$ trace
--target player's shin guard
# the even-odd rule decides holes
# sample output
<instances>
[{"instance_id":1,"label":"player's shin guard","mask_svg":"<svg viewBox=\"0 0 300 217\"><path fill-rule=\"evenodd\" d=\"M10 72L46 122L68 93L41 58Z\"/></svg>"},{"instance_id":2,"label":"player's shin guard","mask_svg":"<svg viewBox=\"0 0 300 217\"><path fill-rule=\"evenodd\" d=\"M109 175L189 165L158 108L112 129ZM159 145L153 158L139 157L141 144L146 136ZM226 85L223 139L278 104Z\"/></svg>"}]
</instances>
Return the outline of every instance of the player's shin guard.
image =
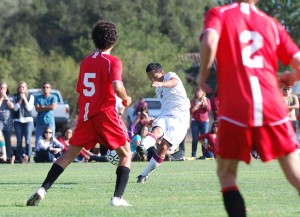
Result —
<instances>
[{"instance_id":1,"label":"player's shin guard","mask_svg":"<svg viewBox=\"0 0 300 217\"><path fill-rule=\"evenodd\" d=\"M47 176L41 187L43 187L47 192L48 190L60 175L64 170L61 166L55 163L54 163L49 171Z\"/></svg>"},{"instance_id":2,"label":"player's shin guard","mask_svg":"<svg viewBox=\"0 0 300 217\"><path fill-rule=\"evenodd\" d=\"M158 156L156 152L155 152L153 156L150 160L147 166L144 170L141 175L144 176L149 176L151 172L161 164L164 160L164 159Z\"/></svg>"},{"instance_id":3,"label":"player's shin guard","mask_svg":"<svg viewBox=\"0 0 300 217\"><path fill-rule=\"evenodd\" d=\"M149 149L149 148L154 146L156 144L157 138L154 134L150 133L141 141L141 145L145 151L146 150Z\"/></svg>"},{"instance_id":4,"label":"player's shin guard","mask_svg":"<svg viewBox=\"0 0 300 217\"><path fill-rule=\"evenodd\" d=\"M116 184L115 188L114 197L122 197L123 194L127 185L129 178L130 169L128 167L122 166L118 166L116 171L117 177Z\"/></svg>"},{"instance_id":5,"label":"player's shin guard","mask_svg":"<svg viewBox=\"0 0 300 217\"><path fill-rule=\"evenodd\" d=\"M229 187L222 189L224 205L229 217L246 217L246 211L244 201L242 195L241 195L237 186L232 186L230 187Z\"/></svg>"}]
</instances>

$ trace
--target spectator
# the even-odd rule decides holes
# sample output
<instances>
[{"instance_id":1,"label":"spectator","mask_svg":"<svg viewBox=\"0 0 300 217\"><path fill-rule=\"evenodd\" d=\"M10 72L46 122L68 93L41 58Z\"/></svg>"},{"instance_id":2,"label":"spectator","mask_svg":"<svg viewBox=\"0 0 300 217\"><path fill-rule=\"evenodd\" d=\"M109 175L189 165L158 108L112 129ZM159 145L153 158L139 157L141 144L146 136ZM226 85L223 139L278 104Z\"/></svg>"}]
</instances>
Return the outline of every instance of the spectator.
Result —
<instances>
[{"instance_id":1,"label":"spectator","mask_svg":"<svg viewBox=\"0 0 300 217\"><path fill-rule=\"evenodd\" d=\"M143 97L140 97L139 101L135 106L135 112L134 113L136 114L140 111L142 107L144 107L148 108L148 106L147 101L146 103Z\"/></svg>"},{"instance_id":2,"label":"spectator","mask_svg":"<svg viewBox=\"0 0 300 217\"><path fill-rule=\"evenodd\" d=\"M83 148L77 158L79 160L85 162L94 162L92 161L99 162L108 162L107 156L105 155L96 154L91 151L84 148Z\"/></svg>"},{"instance_id":3,"label":"spectator","mask_svg":"<svg viewBox=\"0 0 300 217\"><path fill-rule=\"evenodd\" d=\"M137 131L131 140L130 145L131 152L133 153L132 156L133 161L145 161L146 159L145 155L144 154L143 150L140 145L143 138L144 138L148 135L149 131L148 127L147 126L143 126Z\"/></svg>"},{"instance_id":4,"label":"spectator","mask_svg":"<svg viewBox=\"0 0 300 217\"><path fill-rule=\"evenodd\" d=\"M53 135L53 131L51 127L46 127L43 132L43 134L39 139L35 148L35 151L34 160L36 163L51 162L55 162L57 158L61 156L62 155L62 151L64 147Z\"/></svg>"},{"instance_id":5,"label":"spectator","mask_svg":"<svg viewBox=\"0 0 300 217\"><path fill-rule=\"evenodd\" d=\"M202 157L199 158L202 159L208 159L206 158L214 159L216 154L215 153L216 136L218 128L217 123L218 122L214 122L211 127L211 131L210 132L199 136L198 138L199 142L202 142L205 138L207 141L207 143L204 143L205 150Z\"/></svg>"},{"instance_id":6,"label":"spectator","mask_svg":"<svg viewBox=\"0 0 300 217\"><path fill-rule=\"evenodd\" d=\"M34 95L28 95L27 90L27 85L25 81L20 81L17 89L17 93L14 96L14 124L15 132L17 140L17 161L24 163L30 162L30 158L32 153L31 138L34 125L33 122L33 118L31 112L34 106ZM24 136L26 145L25 152L22 147L22 142Z\"/></svg>"},{"instance_id":7,"label":"spectator","mask_svg":"<svg viewBox=\"0 0 300 217\"><path fill-rule=\"evenodd\" d=\"M73 134L73 132L71 128L70 127L66 127L68 128L65 128L62 134L63 135L59 137L58 140L64 147L62 151L62 154L64 154L69 146L71 144L69 143L71 138Z\"/></svg>"},{"instance_id":8,"label":"spectator","mask_svg":"<svg viewBox=\"0 0 300 217\"><path fill-rule=\"evenodd\" d=\"M291 86L286 87L282 88L282 90L285 102L289 110L289 118L292 123L293 127L296 133L297 122L296 111L296 109L299 110L299 104L298 97L296 95L292 94L292 91Z\"/></svg>"},{"instance_id":9,"label":"spectator","mask_svg":"<svg viewBox=\"0 0 300 217\"><path fill-rule=\"evenodd\" d=\"M1 149L0 162L6 162L7 160L6 149L4 140L1 129L0 131L0 147Z\"/></svg>"},{"instance_id":10,"label":"spectator","mask_svg":"<svg viewBox=\"0 0 300 217\"><path fill-rule=\"evenodd\" d=\"M190 110L191 116L192 121L191 121L192 143L192 151L191 158L192 160L196 159L197 146L198 142L198 136L203 134L208 133L209 127L209 112L211 109L211 105L210 100L206 97L206 93L200 88L197 88L194 93L194 97L191 101L191 106ZM205 150L205 149L203 145L202 146L202 154ZM205 139L204 144L208 143Z\"/></svg>"},{"instance_id":11,"label":"spectator","mask_svg":"<svg viewBox=\"0 0 300 217\"><path fill-rule=\"evenodd\" d=\"M138 110L137 116L131 127L131 131L135 132L134 133L141 130L144 126L148 126L149 120L149 114L147 106L142 106L139 111Z\"/></svg>"},{"instance_id":12,"label":"spectator","mask_svg":"<svg viewBox=\"0 0 300 217\"><path fill-rule=\"evenodd\" d=\"M214 121L217 121L217 119L219 108L219 100L217 96L217 92L215 92L215 93L211 99L211 105L213 117Z\"/></svg>"},{"instance_id":13,"label":"spectator","mask_svg":"<svg viewBox=\"0 0 300 217\"><path fill-rule=\"evenodd\" d=\"M11 161L11 163L14 163L15 156L13 155L13 151L11 147L11 136L13 127L12 110L14 106L13 102L13 98L9 95L9 91L6 82L0 82L0 124L2 129L2 133L5 141L7 160Z\"/></svg>"},{"instance_id":14,"label":"spectator","mask_svg":"<svg viewBox=\"0 0 300 217\"><path fill-rule=\"evenodd\" d=\"M56 96L51 94L51 84L48 82L44 82L42 88L43 94L40 95L35 97L35 103L34 101L35 108L37 112L36 125L36 133L35 131L36 137L36 146L40 136L43 134L45 128L49 127L51 128L53 133L55 134L55 126L54 111L52 111L56 108L57 102L58 100Z\"/></svg>"}]
</instances>

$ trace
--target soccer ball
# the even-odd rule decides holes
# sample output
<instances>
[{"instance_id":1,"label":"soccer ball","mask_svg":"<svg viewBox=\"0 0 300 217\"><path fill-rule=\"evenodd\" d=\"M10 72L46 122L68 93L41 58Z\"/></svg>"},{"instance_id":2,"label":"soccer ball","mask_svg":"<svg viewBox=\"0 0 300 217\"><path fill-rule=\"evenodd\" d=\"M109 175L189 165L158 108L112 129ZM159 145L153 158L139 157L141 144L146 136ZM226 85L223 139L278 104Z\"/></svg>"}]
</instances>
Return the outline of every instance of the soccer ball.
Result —
<instances>
[{"instance_id":1,"label":"soccer ball","mask_svg":"<svg viewBox=\"0 0 300 217\"><path fill-rule=\"evenodd\" d=\"M107 153L107 157L108 161L114 165L115 165L117 166L119 162L119 157L116 151L114 150L108 150Z\"/></svg>"}]
</instances>

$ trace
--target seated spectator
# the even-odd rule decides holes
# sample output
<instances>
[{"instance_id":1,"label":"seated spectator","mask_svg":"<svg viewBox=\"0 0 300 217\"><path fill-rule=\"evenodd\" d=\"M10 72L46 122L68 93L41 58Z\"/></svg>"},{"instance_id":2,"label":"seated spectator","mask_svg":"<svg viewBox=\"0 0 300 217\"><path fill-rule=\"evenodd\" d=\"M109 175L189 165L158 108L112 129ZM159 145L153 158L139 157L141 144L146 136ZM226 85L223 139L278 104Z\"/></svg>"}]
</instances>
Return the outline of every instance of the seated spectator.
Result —
<instances>
[{"instance_id":1,"label":"seated spectator","mask_svg":"<svg viewBox=\"0 0 300 217\"><path fill-rule=\"evenodd\" d=\"M204 143L203 145L205 149L203 153L203 157L202 155L199 159L214 159L215 155L215 150L216 138L216 134L218 129L217 124L217 122L214 122L211 127L211 131L208 133L201 135L198 137L198 141L201 142L205 139L207 140L207 143Z\"/></svg>"},{"instance_id":2,"label":"seated spectator","mask_svg":"<svg viewBox=\"0 0 300 217\"><path fill-rule=\"evenodd\" d=\"M0 162L4 162L3 163L7 161L6 149L4 140L1 129L0 132L0 147L1 149Z\"/></svg>"},{"instance_id":3,"label":"seated spectator","mask_svg":"<svg viewBox=\"0 0 300 217\"><path fill-rule=\"evenodd\" d=\"M107 156L105 155L96 154L90 151L91 150L86 150L84 147L78 156L77 159L81 159L81 161L88 162L108 162Z\"/></svg>"},{"instance_id":4,"label":"seated spectator","mask_svg":"<svg viewBox=\"0 0 300 217\"><path fill-rule=\"evenodd\" d=\"M63 135L59 137L58 140L64 147L63 148L62 153L63 155L69 146L70 145L69 142L73 134L73 132L71 128L70 127L66 127L68 128L65 128L62 134Z\"/></svg>"},{"instance_id":5,"label":"seated spectator","mask_svg":"<svg viewBox=\"0 0 300 217\"><path fill-rule=\"evenodd\" d=\"M131 150L132 154L132 160L135 161L142 161L146 160L144 155L143 150L140 146L142 139L146 137L147 134L148 136L149 130L147 126L144 126L138 130L135 134L131 140L130 145Z\"/></svg>"},{"instance_id":6,"label":"seated spectator","mask_svg":"<svg viewBox=\"0 0 300 217\"><path fill-rule=\"evenodd\" d=\"M64 149L64 145L63 145L53 136L53 132L51 127L46 127L43 132L43 135L39 137L39 139L35 148L34 160L36 163L45 162L52 162L56 161L56 159L62 155L62 150Z\"/></svg>"}]
</instances>

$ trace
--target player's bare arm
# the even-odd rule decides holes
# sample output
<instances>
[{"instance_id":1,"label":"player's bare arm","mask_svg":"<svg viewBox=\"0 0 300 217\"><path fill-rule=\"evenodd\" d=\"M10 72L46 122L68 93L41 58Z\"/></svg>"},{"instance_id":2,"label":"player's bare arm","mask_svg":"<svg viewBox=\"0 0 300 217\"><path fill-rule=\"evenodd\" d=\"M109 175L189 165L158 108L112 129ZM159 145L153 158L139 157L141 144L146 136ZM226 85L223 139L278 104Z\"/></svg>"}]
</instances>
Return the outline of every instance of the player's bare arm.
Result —
<instances>
[{"instance_id":1,"label":"player's bare arm","mask_svg":"<svg viewBox=\"0 0 300 217\"><path fill-rule=\"evenodd\" d=\"M217 47L219 39L219 35L214 31L208 31L203 33L200 45L200 64L201 62L199 73L198 83L201 88L207 92L211 92L207 89L210 89L206 83L206 81L210 73L210 68L212 65L216 55Z\"/></svg>"},{"instance_id":2,"label":"player's bare arm","mask_svg":"<svg viewBox=\"0 0 300 217\"><path fill-rule=\"evenodd\" d=\"M176 86L177 86L178 82L179 81L175 78L171 78L170 80L161 82L153 81L151 86L154 87L161 87L172 88Z\"/></svg>"},{"instance_id":3,"label":"player's bare arm","mask_svg":"<svg viewBox=\"0 0 300 217\"><path fill-rule=\"evenodd\" d=\"M123 105L126 107L130 106L130 105L132 101L131 97L128 96L126 92L126 90L122 82L115 81L117 82L113 82L113 88L117 96L121 98L122 100Z\"/></svg>"}]
</instances>

